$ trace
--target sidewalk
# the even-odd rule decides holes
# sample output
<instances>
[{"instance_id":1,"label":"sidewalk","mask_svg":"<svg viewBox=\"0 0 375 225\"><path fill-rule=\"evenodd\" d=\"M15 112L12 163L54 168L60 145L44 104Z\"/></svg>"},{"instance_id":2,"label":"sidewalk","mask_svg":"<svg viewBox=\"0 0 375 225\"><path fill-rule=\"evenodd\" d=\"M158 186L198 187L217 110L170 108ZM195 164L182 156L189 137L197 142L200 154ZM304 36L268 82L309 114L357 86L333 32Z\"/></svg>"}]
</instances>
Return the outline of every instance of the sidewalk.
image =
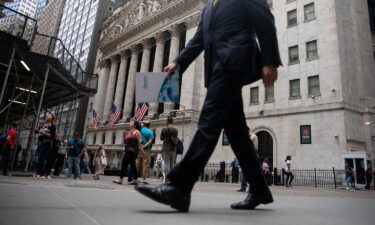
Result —
<instances>
[{"instance_id":1,"label":"sidewalk","mask_svg":"<svg viewBox=\"0 0 375 225\"><path fill-rule=\"evenodd\" d=\"M36 186L66 187L89 188L115 190L133 190L134 186L128 185L125 177L124 184L120 185L111 182L118 177L112 176L101 176L101 180L93 180L91 175L87 174L83 174L81 180L68 179L63 174L59 177L54 177L51 179L41 179L33 178L31 173L24 174L22 173L12 173L17 176L7 176L9 177L0 176L0 183L29 185ZM276 196L293 196L316 197L354 198L365 199L375 199L375 191L362 189L358 190L332 189L325 188L303 187L300 186L296 187L288 188L281 186L271 186L272 193ZM246 193L236 191L239 189L239 184L210 182L197 182L193 191L195 193L229 194L241 195L245 196ZM161 185L161 180L155 181L152 178L147 180L150 186ZM23 177L19 176L23 174Z\"/></svg>"}]
</instances>

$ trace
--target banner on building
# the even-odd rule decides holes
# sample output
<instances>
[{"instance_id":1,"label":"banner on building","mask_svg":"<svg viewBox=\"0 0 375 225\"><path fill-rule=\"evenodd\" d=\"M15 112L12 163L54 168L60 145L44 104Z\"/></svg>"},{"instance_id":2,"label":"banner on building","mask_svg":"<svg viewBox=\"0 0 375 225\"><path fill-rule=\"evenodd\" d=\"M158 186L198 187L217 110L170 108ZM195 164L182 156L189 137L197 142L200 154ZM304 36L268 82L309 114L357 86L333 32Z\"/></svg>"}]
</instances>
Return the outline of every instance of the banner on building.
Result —
<instances>
[{"instance_id":1,"label":"banner on building","mask_svg":"<svg viewBox=\"0 0 375 225\"><path fill-rule=\"evenodd\" d=\"M165 72L140 72L136 74L136 102L140 103L157 102L172 102L179 103L180 96L179 95L179 73L175 72L171 78L167 78Z\"/></svg>"},{"instance_id":2,"label":"banner on building","mask_svg":"<svg viewBox=\"0 0 375 225\"><path fill-rule=\"evenodd\" d=\"M301 125L300 128L300 143L303 144L310 144L312 143L311 138L312 140L311 135L311 125Z\"/></svg>"}]
</instances>

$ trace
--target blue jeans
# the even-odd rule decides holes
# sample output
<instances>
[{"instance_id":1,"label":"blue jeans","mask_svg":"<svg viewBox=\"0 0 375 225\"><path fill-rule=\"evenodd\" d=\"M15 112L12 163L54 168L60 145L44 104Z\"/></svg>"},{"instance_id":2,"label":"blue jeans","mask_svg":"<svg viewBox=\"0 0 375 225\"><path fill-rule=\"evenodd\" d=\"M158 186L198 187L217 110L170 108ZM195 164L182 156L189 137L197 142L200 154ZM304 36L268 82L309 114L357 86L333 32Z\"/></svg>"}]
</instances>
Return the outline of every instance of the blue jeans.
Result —
<instances>
[{"instance_id":1,"label":"blue jeans","mask_svg":"<svg viewBox=\"0 0 375 225\"><path fill-rule=\"evenodd\" d=\"M79 178L80 176L80 160L82 160L78 157L73 157L69 156L68 159L68 172L67 177L70 178L72 173L73 165L75 170L74 178Z\"/></svg>"},{"instance_id":2,"label":"blue jeans","mask_svg":"<svg viewBox=\"0 0 375 225\"><path fill-rule=\"evenodd\" d=\"M347 187L349 187L349 184L354 190L355 186L355 183L354 176L352 175L347 175L346 179L347 183Z\"/></svg>"},{"instance_id":3,"label":"blue jeans","mask_svg":"<svg viewBox=\"0 0 375 225\"><path fill-rule=\"evenodd\" d=\"M242 180L241 184L240 189L245 190L246 190L247 186L247 182L245 176L243 175L243 171L242 174Z\"/></svg>"}]
</instances>

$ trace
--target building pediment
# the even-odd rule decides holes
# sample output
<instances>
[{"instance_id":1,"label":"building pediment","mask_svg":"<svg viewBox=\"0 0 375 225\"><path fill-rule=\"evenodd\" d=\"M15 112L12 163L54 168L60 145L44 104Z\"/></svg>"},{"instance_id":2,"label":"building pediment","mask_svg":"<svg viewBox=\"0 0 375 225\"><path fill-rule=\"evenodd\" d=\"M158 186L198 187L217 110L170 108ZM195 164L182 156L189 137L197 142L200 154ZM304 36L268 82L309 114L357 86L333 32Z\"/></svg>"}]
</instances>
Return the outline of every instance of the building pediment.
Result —
<instances>
[{"instance_id":1,"label":"building pediment","mask_svg":"<svg viewBox=\"0 0 375 225\"><path fill-rule=\"evenodd\" d=\"M104 49L110 45L131 34L140 30L156 21L161 21L165 16L178 15L181 10L186 10L186 5L191 5L191 3L198 3L200 0L131 0L121 6L121 8L111 16L106 19L101 27L102 33L101 39L99 43L100 48Z\"/></svg>"}]
</instances>

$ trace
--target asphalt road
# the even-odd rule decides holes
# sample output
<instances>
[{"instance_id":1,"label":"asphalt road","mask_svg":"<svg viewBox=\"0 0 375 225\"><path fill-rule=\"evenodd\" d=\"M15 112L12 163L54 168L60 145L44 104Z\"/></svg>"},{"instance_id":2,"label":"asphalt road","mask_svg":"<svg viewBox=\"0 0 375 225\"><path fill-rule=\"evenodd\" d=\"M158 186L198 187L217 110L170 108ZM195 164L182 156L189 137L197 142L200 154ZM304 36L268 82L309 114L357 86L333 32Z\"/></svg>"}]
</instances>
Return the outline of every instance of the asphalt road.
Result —
<instances>
[{"instance_id":1,"label":"asphalt road","mask_svg":"<svg viewBox=\"0 0 375 225\"><path fill-rule=\"evenodd\" d=\"M202 225L254 224L269 225L277 224L288 225L328 224L347 225L355 224L362 225L373 225L375 220L374 198L338 197L329 195L324 197L293 195L274 195L275 203L266 206L262 206L253 211L234 211L229 208L231 203L242 200L244 196L237 193L221 193L209 192L193 193L192 202L189 213L179 213L167 206L159 204L148 199L131 189L109 189L48 185L42 184L24 184L0 183L0 225L22 225L26 224L45 225L110 225L142 225L151 224L156 225L160 224L183 225L187 224Z\"/></svg>"}]
</instances>

